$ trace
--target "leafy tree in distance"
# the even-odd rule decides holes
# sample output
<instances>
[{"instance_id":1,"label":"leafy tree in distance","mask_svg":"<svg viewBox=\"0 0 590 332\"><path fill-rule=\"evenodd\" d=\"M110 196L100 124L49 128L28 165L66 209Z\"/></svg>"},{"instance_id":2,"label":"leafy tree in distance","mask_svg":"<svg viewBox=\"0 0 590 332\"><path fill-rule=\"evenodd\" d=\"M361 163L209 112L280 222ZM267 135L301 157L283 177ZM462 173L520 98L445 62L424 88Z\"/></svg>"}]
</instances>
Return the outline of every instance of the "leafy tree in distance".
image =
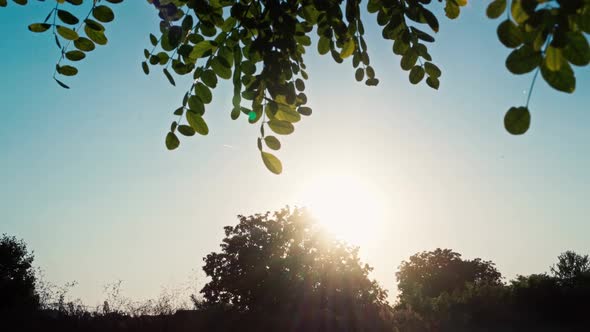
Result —
<instances>
[{"instance_id":1,"label":"leafy tree in distance","mask_svg":"<svg viewBox=\"0 0 590 332\"><path fill-rule=\"evenodd\" d=\"M571 283L575 279L585 274L590 278L590 260L588 255L581 255L576 253L572 251L566 251L558 256L558 260L557 264L551 267L551 271L554 276L561 281L565 283Z\"/></svg>"},{"instance_id":2,"label":"leafy tree in distance","mask_svg":"<svg viewBox=\"0 0 590 332\"><path fill-rule=\"evenodd\" d=\"M424 305L424 300L434 299L445 293L449 294L466 290L468 286L493 285L500 285L502 276L491 261L484 261L478 258L471 260L462 259L460 254L449 249L437 249L433 251L425 251L411 256L408 261L402 262L396 275L398 282L400 306L420 307Z\"/></svg>"},{"instance_id":3,"label":"leafy tree in distance","mask_svg":"<svg viewBox=\"0 0 590 332\"><path fill-rule=\"evenodd\" d=\"M22 240L17 240L15 237L4 234L0 238L0 317L6 315L22 314L31 312L39 307L39 298L35 290L36 277L32 265L34 258L33 254L28 252L26 245Z\"/></svg>"},{"instance_id":4,"label":"leafy tree in distance","mask_svg":"<svg viewBox=\"0 0 590 332\"><path fill-rule=\"evenodd\" d=\"M325 233L319 225L301 209L284 209L275 213L257 214L249 217L239 216L239 225L225 227L225 237L222 241L220 252L214 252L206 256L204 270L210 280L202 290L206 304L228 306L251 317L259 317L265 321L288 326L290 330L313 330L319 327L313 322L332 322L334 328L341 326L339 330L356 326L358 330L378 327L381 321L381 313L387 309L386 292L374 280L370 280L368 275L372 268L360 261L357 248L351 247ZM274 325L275 330L280 327Z\"/></svg>"},{"instance_id":5,"label":"leafy tree in distance","mask_svg":"<svg viewBox=\"0 0 590 332\"><path fill-rule=\"evenodd\" d=\"M204 115L219 79L232 80L234 87L230 117L235 120L243 113L251 124L260 123L260 130L257 145L265 166L273 173L282 173L282 162L269 150L279 150L281 145L276 136L267 134L269 130L278 135L289 135L295 130L294 124L312 113L305 92L305 82L308 78L303 56L312 44L311 33L318 34L317 50L321 55L328 54L339 64L352 57L355 79L373 87L379 83L370 61L361 12L361 0L146 0L157 9L161 19L159 35L150 34L151 50L145 49L142 67L146 74L159 65L171 84L176 85L172 71L178 75L192 75L193 83L188 87L181 104L174 112L178 119L173 121L165 140L168 150L177 149L180 143L177 133L187 136L207 135L209 131ZM492 0L487 8L487 17L496 19L506 13L506 19L499 24L497 31L500 42L513 50L506 59L506 66L511 73L518 75L534 72L526 105L510 108L504 119L505 128L512 134L521 135L529 129L531 120L528 104L538 73L554 89L569 93L575 90L576 80L571 65L586 66L590 61L590 48L585 34L590 33L590 0ZM438 33L440 23L430 9L431 0L367 0L366 9L382 28L382 38L393 41L392 52L401 57L400 67L409 73L409 80L413 85L425 81L428 86L438 90L441 71L433 62L426 45L436 40L425 28ZM77 75L78 69L65 61L76 62L81 60L98 45L105 45L108 41L104 24L114 20L114 12L106 3L119 3L123 0L87 0L91 5L86 18L80 19L66 9L65 4L80 6L84 0L56 0L56 5L41 22L28 25L32 32L51 31L60 51L54 75L56 82L64 88L70 88L57 77ZM444 6L446 17L456 19L467 0L439 0ZM13 0L16 4L25 5L28 0ZM8 0L0 0L0 7L7 7Z\"/></svg>"}]
</instances>

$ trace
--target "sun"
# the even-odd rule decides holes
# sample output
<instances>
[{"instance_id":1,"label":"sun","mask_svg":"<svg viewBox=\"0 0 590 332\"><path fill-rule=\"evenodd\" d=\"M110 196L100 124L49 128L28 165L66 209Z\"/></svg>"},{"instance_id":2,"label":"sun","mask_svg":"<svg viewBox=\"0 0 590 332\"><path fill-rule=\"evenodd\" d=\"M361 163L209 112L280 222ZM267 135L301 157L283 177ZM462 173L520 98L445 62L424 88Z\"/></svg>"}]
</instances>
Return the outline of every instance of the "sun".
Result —
<instances>
[{"instance_id":1,"label":"sun","mask_svg":"<svg viewBox=\"0 0 590 332\"><path fill-rule=\"evenodd\" d=\"M317 221L325 227L328 232L341 239L355 245L361 245L370 241L374 234L378 234L384 222L384 200L378 189L373 184L351 175L326 175L314 179L308 182L300 197L300 201L308 208Z\"/></svg>"}]
</instances>

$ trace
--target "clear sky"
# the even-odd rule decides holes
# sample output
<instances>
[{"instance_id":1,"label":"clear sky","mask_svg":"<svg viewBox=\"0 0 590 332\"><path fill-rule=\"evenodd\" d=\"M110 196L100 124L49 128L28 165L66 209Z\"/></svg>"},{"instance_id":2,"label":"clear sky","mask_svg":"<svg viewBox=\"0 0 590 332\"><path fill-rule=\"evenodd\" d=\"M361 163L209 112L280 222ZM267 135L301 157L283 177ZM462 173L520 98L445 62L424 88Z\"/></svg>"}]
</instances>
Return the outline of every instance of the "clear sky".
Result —
<instances>
[{"instance_id":1,"label":"clear sky","mask_svg":"<svg viewBox=\"0 0 590 332\"><path fill-rule=\"evenodd\" d=\"M202 266L202 256L217 249L223 234L222 226L236 223L236 215L276 210L286 205L307 204L309 195L323 179L337 173L340 179L354 178L378 198L377 222L358 221L362 256L375 268L374 275L386 289L395 290L394 274L401 260L416 252L441 247L452 248L466 256L493 260L506 277L545 271L559 253L568 249L590 253L590 204L590 129L590 71L576 67L577 89L573 95L556 92L539 79L530 106L533 117L532 129L521 138L508 135L501 124L506 109L524 104L532 75L513 76L503 67L508 50L496 39L495 26L500 22L485 19L485 1L473 1L455 22L441 16L441 30L429 51L443 71L440 90L434 91L423 84L412 87L391 50L391 41L383 41L372 16L365 15L370 53L381 84L373 89L355 82L351 62L339 65L310 47L306 60L310 75L307 92L314 114L297 124L295 133L283 140L283 148L278 154L284 165L284 173L278 177L265 170L255 146L258 127L230 119L232 87L227 83L218 86L206 116L211 130L210 136L183 140L179 149L171 153L164 148L164 136L189 82L179 79L176 89L157 73L147 77L141 72L142 50L149 45L148 33L157 31L156 13L145 1L132 0L116 6L116 20L106 28L110 44L93 52L81 63L79 76L67 80L73 89L65 91L50 79L58 53L50 34L31 34L25 26L43 19L52 4L34 2L25 7L10 6L0 10L0 115L0 231L25 239L51 282L79 281L74 294L92 305L102 299L102 285L121 278L127 295L139 299L157 295L161 286L183 282ZM337 180L341 193L353 195L356 187Z\"/></svg>"}]
</instances>

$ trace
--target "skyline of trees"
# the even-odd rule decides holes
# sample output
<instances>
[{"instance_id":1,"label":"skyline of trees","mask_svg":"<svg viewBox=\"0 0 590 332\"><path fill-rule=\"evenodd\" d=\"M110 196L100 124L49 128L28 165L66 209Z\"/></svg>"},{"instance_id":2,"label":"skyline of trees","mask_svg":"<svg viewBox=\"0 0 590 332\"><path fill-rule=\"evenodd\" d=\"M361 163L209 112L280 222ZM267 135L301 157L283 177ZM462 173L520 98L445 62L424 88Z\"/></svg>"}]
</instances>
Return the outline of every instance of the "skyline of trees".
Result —
<instances>
[{"instance_id":1,"label":"skyline of trees","mask_svg":"<svg viewBox=\"0 0 590 332\"><path fill-rule=\"evenodd\" d=\"M276 212L238 217L238 225L226 226L220 249L205 256L203 269L210 281L201 289L202 298L194 293L190 300L197 311L226 315L247 315L251 324L269 323L268 315L275 317L272 324L283 324L287 321L293 326L319 328L321 321L333 321L334 326L362 326L368 322L378 322L380 328L394 324L431 328L445 326L468 328L490 324L523 324L524 316L530 321L552 318L551 324L579 323L585 318L583 301L590 300L590 266L588 256L566 251L557 257L556 264L549 267L547 272L518 276L506 281L491 261L479 258L467 259L451 249L437 249L419 252L402 261L396 273L398 293L396 299L389 303L387 293L369 274L372 269L358 257L358 249L332 237L303 210L286 208ZM24 241L4 234L0 240L0 288L2 295L0 315L6 317L15 312L22 314L42 309L61 313L64 317L77 316L115 315L132 316L171 314L184 307L173 307L178 295L170 293L152 302L140 304L122 296L119 282L111 285L109 296L100 307L91 310L79 300L70 302L66 297L67 287L57 289L50 304L42 278L37 278L33 266L34 254L28 250ZM302 313L299 321L286 319L292 311ZM523 313L522 317L514 317L514 311Z\"/></svg>"}]
</instances>

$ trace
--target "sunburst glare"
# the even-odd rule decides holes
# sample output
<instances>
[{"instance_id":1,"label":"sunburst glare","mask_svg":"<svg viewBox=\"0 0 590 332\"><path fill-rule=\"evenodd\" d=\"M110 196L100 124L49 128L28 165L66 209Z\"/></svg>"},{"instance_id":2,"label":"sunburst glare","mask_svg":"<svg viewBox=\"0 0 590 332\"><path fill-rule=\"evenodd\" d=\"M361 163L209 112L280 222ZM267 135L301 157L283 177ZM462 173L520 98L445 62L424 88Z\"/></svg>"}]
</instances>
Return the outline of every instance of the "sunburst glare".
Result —
<instances>
[{"instance_id":1,"label":"sunburst glare","mask_svg":"<svg viewBox=\"0 0 590 332\"><path fill-rule=\"evenodd\" d=\"M367 243L380 229L384 222L385 201L377 188L370 183L352 175L325 175L308 182L300 197L300 201L309 209L314 217L333 235L354 245L361 245Z\"/></svg>"}]
</instances>

